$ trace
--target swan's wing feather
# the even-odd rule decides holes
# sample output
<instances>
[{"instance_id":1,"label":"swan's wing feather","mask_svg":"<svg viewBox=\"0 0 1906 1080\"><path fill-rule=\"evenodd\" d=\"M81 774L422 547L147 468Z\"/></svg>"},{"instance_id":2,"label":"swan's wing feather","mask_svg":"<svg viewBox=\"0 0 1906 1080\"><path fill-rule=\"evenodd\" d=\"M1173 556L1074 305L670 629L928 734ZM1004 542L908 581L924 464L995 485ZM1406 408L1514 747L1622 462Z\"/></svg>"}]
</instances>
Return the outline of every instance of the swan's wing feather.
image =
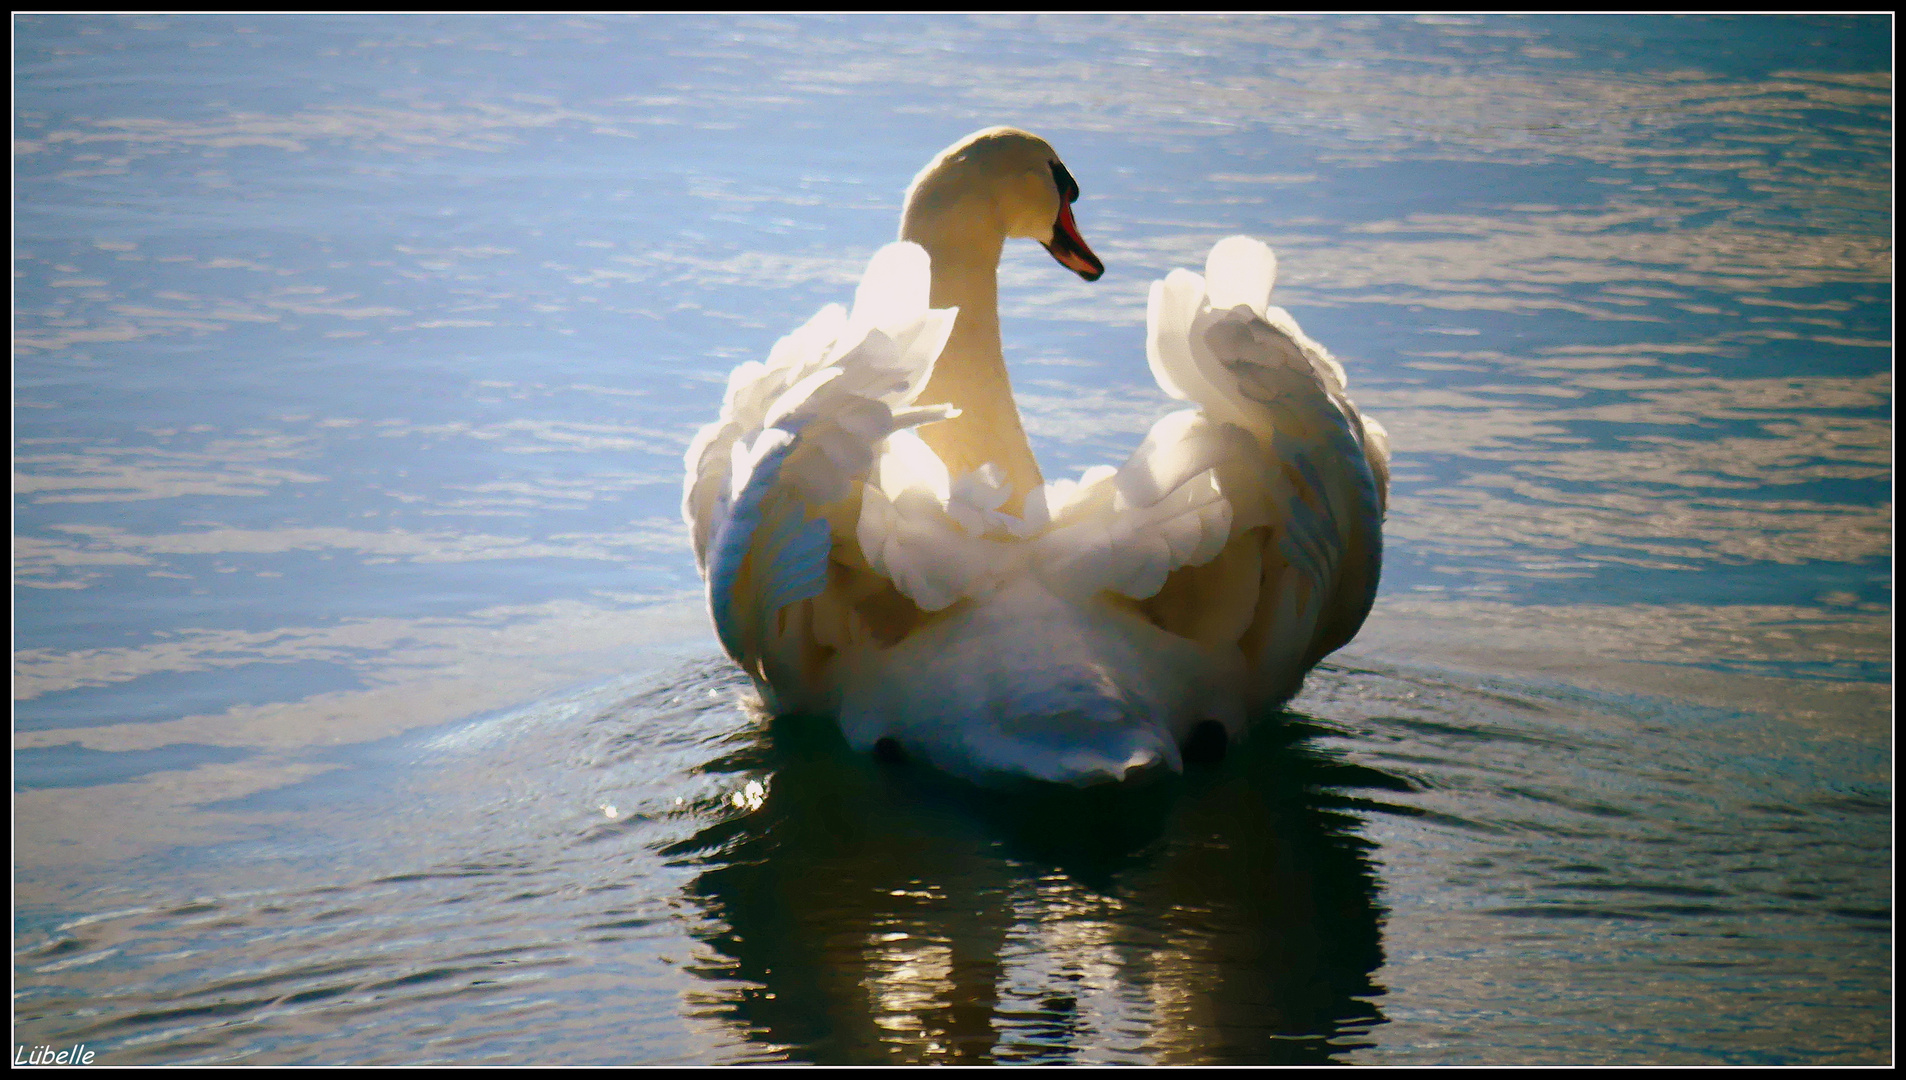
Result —
<instances>
[{"instance_id":1,"label":"swan's wing feather","mask_svg":"<svg viewBox=\"0 0 1906 1080\"><path fill-rule=\"evenodd\" d=\"M753 445L735 442L736 473L743 481L719 527L707 570L710 606L718 636L730 654L739 657L751 651L753 623L760 609L817 595L824 586L829 537L825 520L805 521L796 500L778 497L784 465L799 446L794 434L777 428L762 432ZM744 575L750 576L752 588L742 588Z\"/></svg>"},{"instance_id":2,"label":"swan's wing feather","mask_svg":"<svg viewBox=\"0 0 1906 1080\"><path fill-rule=\"evenodd\" d=\"M1227 530L1217 543L1151 544L1128 541L1123 557L1150 569L1121 578L1121 585L1146 586L1167 569L1151 592L1127 591L1158 625L1214 648L1239 647L1262 705L1295 692L1304 670L1354 636L1374 599L1381 558L1381 523L1387 499L1389 440L1381 426L1365 420L1347 395L1343 368L1328 351L1304 334L1288 312L1269 303L1277 262L1267 246L1242 236L1215 245L1202 276L1179 270L1153 287L1148 323L1148 359L1162 389L1199 407L1163 420L1118 476L1120 493L1144 515L1173 504L1173 495L1194 477L1212 477Z\"/></svg>"},{"instance_id":3,"label":"swan's wing feather","mask_svg":"<svg viewBox=\"0 0 1906 1080\"><path fill-rule=\"evenodd\" d=\"M910 487L892 495L870 484L866 489L857 533L870 570L888 579L898 591L925 612L940 611L981 590L985 582L998 578L999 567L993 546L975 536L946 510L946 503L923 487Z\"/></svg>"},{"instance_id":4,"label":"swan's wing feather","mask_svg":"<svg viewBox=\"0 0 1906 1080\"><path fill-rule=\"evenodd\" d=\"M686 472L683 500L683 516L689 527L691 540L699 571L706 577L708 549L713 540L715 527L727 516L730 481L729 451L741 432L740 425L724 420L718 420L702 427L691 441L685 456Z\"/></svg>"},{"instance_id":5,"label":"swan's wing feather","mask_svg":"<svg viewBox=\"0 0 1906 1080\"><path fill-rule=\"evenodd\" d=\"M1164 281L1152 284L1148 305L1147 360L1157 383L1171 396L1198 404L1215 419L1232 420L1223 373L1210 358L1197 348L1199 315L1205 304L1205 280L1197 274L1181 269L1172 271Z\"/></svg>"},{"instance_id":6,"label":"swan's wing feather","mask_svg":"<svg viewBox=\"0 0 1906 1080\"><path fill-rule=\"evenodd\" d=\"M954 311L927 309L928 267L925 252L912 244L893 244L876 254L850 314L833 305L776 344L767 363L742 364L731 378L720 419L699 431L688 452L683 508L708 585L710 609L723 647L754 676L774 706L768 685L801 686L777 676L829 640L853 633L850 595L879 589L853 578L867 573L858 529L863 491L889 438L951 414L947 406L913 406L951 330ZM801 608L792 628L788 613L798 604Z\"/></svg>"},{"instance_id":7,"label":"swan's wing feather","mask_svg":"<svg viewBox=\"0 0 1906 1080\"><path fill-rule=\"evenodd\" d=\"M1137 600L1154 595L1171 572L1182 566L1204 563L1216 556L1233 527L1234 506L1224 496L1213 464L1225 458L1225 445L1234 435L1194 410L1184 410L1159 420L1143 445L1120 470L1088 474L1060 504L1051 529L1035 543L1034 563L1051 586L1074 595L1108 590Z\"/></svg>"}]
</instances>

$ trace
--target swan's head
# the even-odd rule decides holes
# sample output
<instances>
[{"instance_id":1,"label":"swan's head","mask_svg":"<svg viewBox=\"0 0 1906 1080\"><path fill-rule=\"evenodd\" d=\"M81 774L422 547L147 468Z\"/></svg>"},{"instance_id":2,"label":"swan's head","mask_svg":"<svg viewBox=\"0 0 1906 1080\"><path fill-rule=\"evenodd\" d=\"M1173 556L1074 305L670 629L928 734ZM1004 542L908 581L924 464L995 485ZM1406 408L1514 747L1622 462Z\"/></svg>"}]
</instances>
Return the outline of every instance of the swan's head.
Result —
<instances>
[{"instance_id":1,"label":"swan's head","mask_svg":"<svg viewBox=\"0 0 1906 1080\"><path fill-rule=\"evenodd\" d=\"M1090 282L1102 275L1104 266L1081 237L1070 208L1079 195L1079 186L1048 143L1029 133L1004 126L978 131L943 151L917 175L908 191L900 238L922 243L938 260L948 256L956 258L966 249L997 259L998 246L1006 237L1027 238L1040 242L1056 260Z\"/></svg>"}]
</instances>

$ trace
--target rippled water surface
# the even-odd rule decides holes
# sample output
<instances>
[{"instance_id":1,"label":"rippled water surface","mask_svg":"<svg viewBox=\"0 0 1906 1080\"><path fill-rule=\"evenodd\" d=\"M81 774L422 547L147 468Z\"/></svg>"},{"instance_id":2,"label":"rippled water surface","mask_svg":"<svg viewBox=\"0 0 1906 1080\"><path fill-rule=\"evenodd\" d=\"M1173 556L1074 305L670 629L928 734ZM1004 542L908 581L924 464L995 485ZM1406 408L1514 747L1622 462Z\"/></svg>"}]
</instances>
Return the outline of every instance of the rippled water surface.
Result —
<instances>
[{"instance_id":1,"label":"rippled water surface","mask_svg":"<svg viewBox=\"0 0 1906 1080\"><path fill-rule=\"evenodd\" d=\"M749 1061L1881 1063L1891 1052L1891 21L1883 17L1142 19L31 16L15 19L15 1042L89 1046L103 1063L719 1063ZM853 287L915 170L953 138L998 122L1051 139L1084 189L1076 216L1109 272L1088 286L1027 245L1002 266L1004 337L1027 424L1049 476L1123 458L1167 405L1142 361L1146 287L1237 231L1278 249L1280 302L1345 362L1356 401L1390 429L1396 454L1383 591L1365 631L1226 761L1145 791L989 796L848 753L825 723L758 717L708 628L677 505L686 439L716 410L727 371Z\"/></svg>"}]
</instances>

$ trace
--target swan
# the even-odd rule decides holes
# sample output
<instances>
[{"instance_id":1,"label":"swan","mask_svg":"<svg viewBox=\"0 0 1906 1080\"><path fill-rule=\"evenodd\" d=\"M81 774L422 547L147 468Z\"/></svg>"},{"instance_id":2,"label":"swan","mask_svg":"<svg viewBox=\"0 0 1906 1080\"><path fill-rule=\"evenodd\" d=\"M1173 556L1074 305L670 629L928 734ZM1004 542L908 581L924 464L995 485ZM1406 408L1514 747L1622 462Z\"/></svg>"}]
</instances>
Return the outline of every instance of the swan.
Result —
<instances>
[{"instance_id":1,"label":"swan","mask_svg":"<svg viewBox=\"0 0 1906 1080\"><path fill-rule=\"evenodd\" d=\"M1146 358L1160 388L1193 406L1160 419L1126 463L1046 484L1028 445L1001 355L996 269L1007 238L1031 238L1088 282L1104 271L1072 217L1079 187L1046 140L1012 128L986 128L935 156L908 188L898 240L874 254L847 310L833 303L729 378L719 418L701 429L687 450L684 512L718 638L774 714L831 714L854 749L914 760L981 785L1028 779L1081 787L1182 768L1186 753L1211 754L1299 689L1306 671L1357 633L1377 591L1388 483L1388 435L1347 398L1343 367L1270 301L1277 259L1261 241L1231 236L1211 249L1203 276L1180 269L1150 287Z\"/></svg>"}]
</instances>

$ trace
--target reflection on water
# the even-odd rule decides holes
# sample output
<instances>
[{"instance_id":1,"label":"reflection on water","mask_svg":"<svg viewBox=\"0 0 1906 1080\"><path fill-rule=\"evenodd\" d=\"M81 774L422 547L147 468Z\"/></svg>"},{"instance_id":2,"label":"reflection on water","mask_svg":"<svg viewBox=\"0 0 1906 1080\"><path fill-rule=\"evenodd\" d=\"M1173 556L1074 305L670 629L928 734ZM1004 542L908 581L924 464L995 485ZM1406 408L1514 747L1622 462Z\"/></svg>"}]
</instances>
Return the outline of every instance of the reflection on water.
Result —
<instances>
[{"instance_id":1,"label":"reflection on water","mask_svg":"<svg viewBox=\"0 0 1906 1080\"><path fill-rule=\"evenodd\" d=\"M89 1040L117 1062L708 1062L750 1060L1873 1062L1887 1054L1892 563L1892 76L1888 17L883 17L253 16L24 15L15 32L15 1022L24 1041ZM1035 448L1052 476L1123 458L1169 407L1142 359L1146 286L1239 231L1276 247L1284 302L1347 363L1358 402L1389 426L1395 454L1383 590L1359 640L1241 757L1117 806L980 800L839 755L824 733L751 719L709 632L679 516L681 452L736 365L850 290L927 155L992 123L1026 125L1059 146L1083 189L1077 216L1109 273L1088 286L1028 245L1001 267L1005 348Z\"/></svg>"},{"instance_id":2,"label":"reflection on water","mask_svg":"<svg viewBox=\"0 0 1906 1080\"><path fill-rule=\"evenodd\" d=\"M736 777L750 813L709 827L668 851L704 868L690 888L712 925L705 939L722 957L703 971L742 988L698 998L748 1036L803 1061L913 1062L1318 1062L1360 1044L1353 1036L1378 1020L1370 975L1381 961L1375 882L1340 788L1398 785L1380 773L1331 761L1302 746L1307 730L1294 721L1253 741L1222 768L1201 768L1161 791L978 796L903 767L881 768L846 753L837 736L808 720L776 723L771 740L710 763L709 769Z\"/></svg>"}]
</instances>

